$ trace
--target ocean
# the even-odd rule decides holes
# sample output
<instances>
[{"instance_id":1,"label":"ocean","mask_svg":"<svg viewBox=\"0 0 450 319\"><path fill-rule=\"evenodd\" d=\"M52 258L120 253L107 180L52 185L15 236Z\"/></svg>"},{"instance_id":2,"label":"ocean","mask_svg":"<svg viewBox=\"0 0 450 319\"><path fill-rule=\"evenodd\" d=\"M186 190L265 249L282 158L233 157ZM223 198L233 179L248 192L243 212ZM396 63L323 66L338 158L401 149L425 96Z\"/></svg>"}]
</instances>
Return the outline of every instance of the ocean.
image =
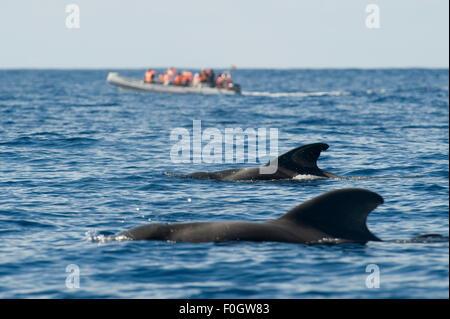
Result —
<instances>
[{"instance_id":1,"label":"ocean","mask_svg":"<svg viewBox=\"0 0 450 319\"><path fill-rule=\"evenodd\" d=\"M184 95L123 92L106 82L107 72L115 71L130 77L143 78L144 70L1 70L0 81L0 298L449 298L449 282L449 74L448 69L334 69L254 70L232 70L233 79L242 86L243 95ZM349 187L365 188L381 195L385 201L368 216L367 224L372 233L385 241L365 244L315 245L268 242L185 243L154 241L109 240L115 234L148 223L242 220L259 222L277 218L300 203L329 191ZM301 145L320 142L331 146L319 158L318 167L350 179L305 179L259 182L229 182L180 178L178 174L260 165L251 161L239 163L196 161L194 155L183 162L173 160L171 132L179 128L193 134L193 127L199 120L202 128L223 132L228 128L277 130L278 155ZM430 233L444 236L442 240L409 241L415 236Z\"/></svg>"}]
</instances>

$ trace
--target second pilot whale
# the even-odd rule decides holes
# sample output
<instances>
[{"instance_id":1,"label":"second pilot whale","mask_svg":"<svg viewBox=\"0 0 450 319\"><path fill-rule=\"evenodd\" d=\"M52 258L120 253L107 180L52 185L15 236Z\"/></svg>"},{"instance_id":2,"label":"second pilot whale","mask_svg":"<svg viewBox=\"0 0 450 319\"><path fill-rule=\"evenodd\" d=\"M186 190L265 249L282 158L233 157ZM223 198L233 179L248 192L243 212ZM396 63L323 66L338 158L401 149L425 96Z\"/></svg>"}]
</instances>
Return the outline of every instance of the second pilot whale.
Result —
<instances>
[{"instance_id":1,"label":"second pilot whale","mask_svg":"<svg viewBox=\"0 0 450 319\"><path fill-rule=\"evenodd\" d=\"M329 145L324 143L315 143L298 147L289 151L274 159L264 166L260 167L252 167L231 169L212 172L197 172L181 176L184 177L202 179L209 179L227 181L249 181L276 180L291 179L301 175L307 175L322 178L345 178L321 169L317 166L317 161L321 153L329 148Z\"/></svg>"}]
</instances>

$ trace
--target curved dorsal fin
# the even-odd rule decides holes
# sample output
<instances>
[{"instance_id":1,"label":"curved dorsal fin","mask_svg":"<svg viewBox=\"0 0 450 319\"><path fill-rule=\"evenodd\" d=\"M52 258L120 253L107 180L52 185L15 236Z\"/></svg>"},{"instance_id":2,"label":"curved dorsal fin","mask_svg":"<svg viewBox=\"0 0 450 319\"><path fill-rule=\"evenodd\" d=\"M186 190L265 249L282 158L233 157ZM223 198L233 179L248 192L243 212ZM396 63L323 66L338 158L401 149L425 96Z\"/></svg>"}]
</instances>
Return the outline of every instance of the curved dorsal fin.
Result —
<instances>
[{"instance_id":1,"label":"curved dorsal fin","mask_svg":"<svg viewBox=\"0 0 450 319\"><path fill-rule=\"evenodd\" d=\"M383 198L378 194L368 190L356 188L349 188L332 191L321 195L301 204L294 208L278 219L281 221L287 221L317 229L332 237L337 238L345 239L358 242L377 241L381 240L369 231L366 225L366 220L371 211L379 205L383 203Z\"/></svg>"},{"instance_id":2,"label":"curved dorsal fin","mask_svg":"<svg viewBox=\"0 0 450 319\"><path fill-rule=\"evenodd\" d=\"M300 174L313 174L317 175L321 172L317 165L317 161L320 155L321 151L327 150L329 146L324 143L315 143L298 147L283 154L278 157L266 165L278 165L278 166Z\"/></svg>"}]
</instances>

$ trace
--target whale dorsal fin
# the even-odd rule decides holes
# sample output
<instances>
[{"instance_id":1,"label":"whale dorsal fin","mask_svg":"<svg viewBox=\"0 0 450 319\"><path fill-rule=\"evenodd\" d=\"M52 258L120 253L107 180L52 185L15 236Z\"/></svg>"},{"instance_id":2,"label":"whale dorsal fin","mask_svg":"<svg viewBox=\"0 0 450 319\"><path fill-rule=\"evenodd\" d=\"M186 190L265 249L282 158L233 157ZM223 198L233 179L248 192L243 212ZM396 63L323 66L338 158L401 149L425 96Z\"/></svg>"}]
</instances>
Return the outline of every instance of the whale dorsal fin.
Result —
<instances>
[{"instance_id":1,"label":"whale dorsal fin","mask_svg":"<svg viewBox=\"0 0 450 319\"><path fill-rule=\"evenodd\" d=\"M317 161L320 155L321 151L327 150L329 146L324 143L315 143L298 147L283 154L271 161L268 165L278 165L278 166L300 174L318 174L321 172L317 165Z\"/></svg>"},{"instance_id":2,"label":"whale dorsal fin","mask_svg":"<svg viewBox=\"0 0 450 319\"><path fill-rule=\"evenodd\" d=\"M366 220L371 211L379 205L383 203L383 198L376 193L364 189L352 188L332 191L321 195L301 204L294 208L278 219L281 221L288 221L317 229L326 234L334 238L345 239L358 242L377 241L381 240L369 231L366 225Z\"/></svg>"}]
</instances>

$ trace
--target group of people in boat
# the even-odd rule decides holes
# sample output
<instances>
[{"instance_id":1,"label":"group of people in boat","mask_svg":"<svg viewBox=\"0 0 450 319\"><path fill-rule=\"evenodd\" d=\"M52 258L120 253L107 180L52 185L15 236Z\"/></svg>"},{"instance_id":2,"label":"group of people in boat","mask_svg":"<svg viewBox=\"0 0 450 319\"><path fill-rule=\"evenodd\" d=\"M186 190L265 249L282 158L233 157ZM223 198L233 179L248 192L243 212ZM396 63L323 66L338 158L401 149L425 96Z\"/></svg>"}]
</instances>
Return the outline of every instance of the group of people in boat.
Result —
<instances>
[{"instance_id":1,"label":"group of people in boat","mask_svg":"<svg viewBox=\"0 0 450 319\"><path fill-rule=\"evenodd\" d=\"M145 72L144 82L149 83L156 83L166 85L184 86L201 87L207 86L208 87L216 87L222 89L232 89L233 84L230 72L226 71L219 74L216 79L213 69L205 69L198 73L193 74L189 71L178 72L174 67L169 67L164 74L159 74L157 77L157 73L155 70L149 69Z\"/></svg>"}]
</instances>

